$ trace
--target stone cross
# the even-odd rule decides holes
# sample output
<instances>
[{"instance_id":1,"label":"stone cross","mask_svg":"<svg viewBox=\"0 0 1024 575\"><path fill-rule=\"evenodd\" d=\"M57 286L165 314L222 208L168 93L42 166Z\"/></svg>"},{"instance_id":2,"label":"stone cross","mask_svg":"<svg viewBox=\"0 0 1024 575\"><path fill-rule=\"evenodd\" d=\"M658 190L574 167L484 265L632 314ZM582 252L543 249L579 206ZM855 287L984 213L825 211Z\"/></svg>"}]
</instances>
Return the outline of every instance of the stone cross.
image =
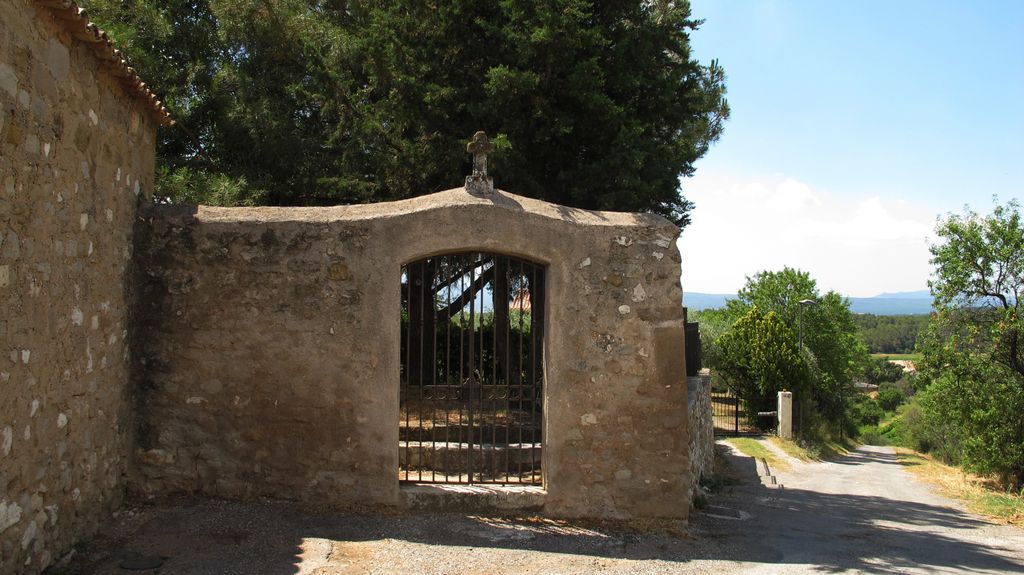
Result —
<instances>
[{"instance_id":1,"label":"stone cross","mask_svg":"<svg viewBox=\"0 0 1024 575\"><path fill-rule=\"evenodd\" d=\"M467 152L473 153L473 176L487 178L487 155L493 150L493 146L490 142L485 132L479 131L474 134L472 139L467 145Z\"/></svg>"},{"instance_id":2,"label":"stone cross","mask_svg":"<svg viewBox=\"0 0 1024 575\"><path fill-rule=\"evenodd\" d=\"M493 191L493 181L487 174L487 156L493 149L493 144L491 144L485 132L481 131L477 131L473 136L471 141L467 145L467 152L473 154L473 169L472 174L466 178L466 189L472 193L480 193Z\"/></svg>"}]
</instances>

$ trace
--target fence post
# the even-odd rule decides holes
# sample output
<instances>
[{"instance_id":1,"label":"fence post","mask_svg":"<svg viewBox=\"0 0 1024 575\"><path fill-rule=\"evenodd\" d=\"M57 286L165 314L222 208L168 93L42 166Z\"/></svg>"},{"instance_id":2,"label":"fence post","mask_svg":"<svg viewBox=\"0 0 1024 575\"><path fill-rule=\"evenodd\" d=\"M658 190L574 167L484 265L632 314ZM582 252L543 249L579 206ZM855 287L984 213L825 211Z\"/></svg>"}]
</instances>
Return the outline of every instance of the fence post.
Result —
<instances>
[{"instance_id":1,"label":"fence post","mask_svg":"<svg viewBox=\"0 0 1024 575\"><path fill-rule=\"evenodd\" d=\"M789 440L793 438L793 430L792 426L793 420L793 396L792 392L786 391L780 391L778 395L777 415L778 419L778 426L777 433L780 438Z\"/></svg>"},{"instance_id":2,"label":"fence post","mask_svg":"<svg viewBox=\"0 0 1024 575\"><path fill-rule=\"evenodd\" d=\"M734 436L739 436L739 419L740 403L740 399L738 395L733 396L734 402Z\"/></svg>"}]
</instances>

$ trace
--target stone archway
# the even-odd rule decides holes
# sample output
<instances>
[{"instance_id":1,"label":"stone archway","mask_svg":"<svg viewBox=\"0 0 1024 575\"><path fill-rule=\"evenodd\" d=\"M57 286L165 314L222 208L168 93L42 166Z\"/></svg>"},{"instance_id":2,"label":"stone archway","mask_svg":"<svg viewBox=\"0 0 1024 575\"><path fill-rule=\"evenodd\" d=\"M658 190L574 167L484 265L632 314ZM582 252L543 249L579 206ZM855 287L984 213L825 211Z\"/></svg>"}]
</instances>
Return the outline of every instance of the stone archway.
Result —
<instances>
[{"instance_id":1,"label":"stone archway","mask_svg":"<svg viewBox=\"0 0 1024 575\"><path fill-rule=\"evenodd\" d=\"M156 206L146 214L145 236L137 255L145 264L145 282L139 285L140 356L146 359L138 388L141 458L133 480L142 492L190 491L224 497L278 496L346 504L404 506L407 498L395 476L400 467L401 321L395 305L401 300L402 265L449 253L499 253L543 264L547 306L544 311L542 452L543 511L551 515L604 517L686 516L690 499L682 297L675 225L657 216L576 210L495 190L482 194L460 188L396 203L322 208L231 208Z\"/></svg>"}]
</instances>

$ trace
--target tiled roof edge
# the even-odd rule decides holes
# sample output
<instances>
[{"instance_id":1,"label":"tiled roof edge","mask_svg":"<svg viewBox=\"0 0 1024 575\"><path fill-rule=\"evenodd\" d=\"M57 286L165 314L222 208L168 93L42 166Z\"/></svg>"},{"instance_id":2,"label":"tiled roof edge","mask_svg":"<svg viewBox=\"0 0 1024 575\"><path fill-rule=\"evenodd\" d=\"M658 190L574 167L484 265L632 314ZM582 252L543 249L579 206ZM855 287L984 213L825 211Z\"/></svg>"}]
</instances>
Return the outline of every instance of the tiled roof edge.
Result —
<instances>
[{"instance_id":1,"label":"tiled roof edge","mask_svg":"<svg viewBox=\"0 0 1024 575\"><path fill-rule=\"evenodd\" d=\"M170 125L174 123L168 111L127 62L120 50L116 49L107 34L88 19L87 11L77 5L74 0L34 0L37 5L49 11L54 16L55 22L76 39L85 43L100 61L103 68L115 77L126 93L140 102L160 125Z\"/></svg>"}]
</instances>

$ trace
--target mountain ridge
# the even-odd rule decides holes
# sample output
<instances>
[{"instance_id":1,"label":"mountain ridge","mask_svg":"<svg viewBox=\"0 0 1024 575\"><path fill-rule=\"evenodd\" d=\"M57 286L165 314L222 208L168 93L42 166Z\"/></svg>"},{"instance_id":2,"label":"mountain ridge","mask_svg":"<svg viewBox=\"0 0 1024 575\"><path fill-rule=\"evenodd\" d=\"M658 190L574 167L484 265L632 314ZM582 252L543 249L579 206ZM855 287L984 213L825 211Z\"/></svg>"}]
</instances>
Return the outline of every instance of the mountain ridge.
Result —
<instances>
[{"instance_id":1,"label":"mountain ridge","mask_svg":"<svg viewBox=\"0 0 1024 575\"><path fill-rule=\"evenodd\" d=\"M871 297L849 297L851 311L860 314L891 315L923 315L931 312L932 300L929 290L918 290L907 292L887 292ZM736 298L736 294L719 294L699 292L684 293L683 303L690 309L695 311L718 308L724 306L727 300Z\"/></svg>"}]
</instances>

